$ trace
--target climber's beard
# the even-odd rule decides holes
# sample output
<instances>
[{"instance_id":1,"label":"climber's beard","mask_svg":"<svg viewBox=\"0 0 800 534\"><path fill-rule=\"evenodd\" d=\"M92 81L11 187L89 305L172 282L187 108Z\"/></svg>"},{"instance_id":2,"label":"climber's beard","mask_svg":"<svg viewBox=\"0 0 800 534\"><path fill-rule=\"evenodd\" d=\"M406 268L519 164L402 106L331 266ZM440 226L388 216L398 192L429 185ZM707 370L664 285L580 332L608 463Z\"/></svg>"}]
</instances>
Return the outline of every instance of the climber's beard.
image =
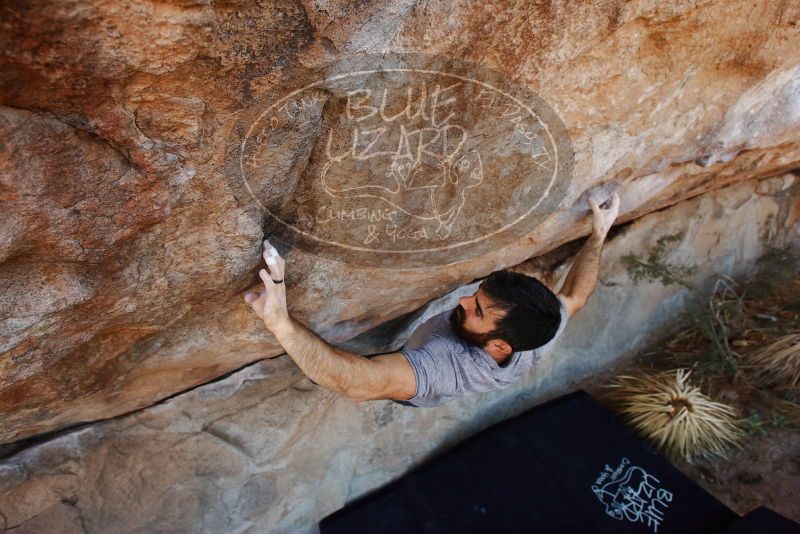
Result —
<instances>
[{"instance_id":1,"label":"climber's beard","mask_svg":"<svg viewBox=\"0 0 800 534\"><path fill-rule=\"evenodd\" d=\"M477 347L482 348L494 337L492 332L482 334L478 334L466 329L464 322L466 317L466 313L462 306L458 305L452 312L449 317L450 324L454 332L461 338L468 343Z\"/></svg>"}]
</instances>

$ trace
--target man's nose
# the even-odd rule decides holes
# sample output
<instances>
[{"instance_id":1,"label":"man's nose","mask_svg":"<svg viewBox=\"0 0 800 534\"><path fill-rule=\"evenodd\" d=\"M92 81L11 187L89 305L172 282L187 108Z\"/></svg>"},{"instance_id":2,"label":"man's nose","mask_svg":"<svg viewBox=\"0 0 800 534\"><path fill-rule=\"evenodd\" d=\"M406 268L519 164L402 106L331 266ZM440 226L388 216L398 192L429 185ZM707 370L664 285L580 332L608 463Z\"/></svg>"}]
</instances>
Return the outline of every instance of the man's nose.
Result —
<instances>
[{"instance_id":1,"label":"man's nose","mask_svg":"<svg viewBox=\"0 0 800 534\"><path fill-rule=\"evenodd\" d=\"M468 309L469 299L469 297L462 297L458 299L458 303L466 310Z\"/></svg>"}]
</instances>

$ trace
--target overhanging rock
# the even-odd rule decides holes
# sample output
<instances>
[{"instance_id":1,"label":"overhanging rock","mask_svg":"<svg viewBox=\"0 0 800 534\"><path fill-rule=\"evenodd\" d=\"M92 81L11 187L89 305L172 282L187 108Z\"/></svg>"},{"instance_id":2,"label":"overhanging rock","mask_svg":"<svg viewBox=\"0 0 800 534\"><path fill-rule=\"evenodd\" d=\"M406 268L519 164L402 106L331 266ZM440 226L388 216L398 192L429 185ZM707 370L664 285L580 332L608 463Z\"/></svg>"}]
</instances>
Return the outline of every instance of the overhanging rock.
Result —
<instances>
[{"instance_id":1,"label":"overhanging rock","mask_svg":"<svg viewBox=\"0 0 800 534\"><path fill-rule=\"evenodd\" d=\"M183 2L176 5L133 1L121 4L37 2L3 8L0 101L0 220L0 441L9 442L74 424L127 413L281 351L241 299L241 291L254 282L261 240L270 218L249 193L240 192L230 171L247 132L241 121L271 92L284 87L280 74L297 68L334 70L361 53L410 53L480 65L508 83L534 93L557 114L576 153L571 180L536 226L449 265L395 266L338 259L297 246L286 251L291 311L331 341L342 342L419 307L478 277L546 253L587 233L586 193L621 190L622 223L736 181L780 175L800 165L797 10L787 2L626 3L601 2L507 7L397 1L355 6L304 2L225 3ZM475 159L476 145L461 153L444 143L426 151L444 157L421 163L419 150L407 152L428 170L407 175L401 159L385 163L407 189L438 177L464 177L446 196L414 215L434 217L437 230L450 236L462 232L459 196L467 186L507 168L515 153L502 162L497 144L487 143L489 158ZM345 115L332 100L327 112L278 139L278 173L262 173L258 187L304 195L301 179L317 163L326 127ZM504 219L506 207L480 196L485 217L472 220L475 228ZM367 178L366 168L352 158L329 176ZM420 148L408 134L395 140ZM482 130L492 140L491 123Z\"/></svg>"}]
</instances>

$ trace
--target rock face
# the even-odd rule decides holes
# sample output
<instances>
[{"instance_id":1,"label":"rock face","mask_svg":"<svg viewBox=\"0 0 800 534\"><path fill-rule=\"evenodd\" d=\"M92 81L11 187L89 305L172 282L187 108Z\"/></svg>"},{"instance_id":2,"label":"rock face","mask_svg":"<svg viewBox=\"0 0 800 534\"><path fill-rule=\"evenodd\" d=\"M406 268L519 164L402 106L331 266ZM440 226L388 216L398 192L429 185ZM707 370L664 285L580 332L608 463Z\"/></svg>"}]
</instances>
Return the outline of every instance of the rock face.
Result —
<instances>
[{"instance_id":1,"label":"rock face","mask_svg":"<svg viewBox=\"0 0 800 534\"><path fill-rule=\"evenodd\" d=\"M328 339L339 343L405 314L475 278L543 254L588 232L586 193L621 190L621 223L737 181L780 175L800 165L800 10L793 2L625 2L596 0L588 3L477 3L453 8L452 2L204 2L91 1L20 2L0 7L0 105L0 442L10 442L74 424L127 413L281 351L241 300L241 291L254 282L262 235L274 222L234 174L249 117L258 116L266 99L285 86L284 74L301 65L322 76L337 72L350 54L405 51L468 61L496 72L500 78L537 94L561 119L575 152L571 180L533 229L497 241L452 265L367 266L285 241L291 312ZM298 181L313 164L299 155L318 154L326 121L343 116L336 98L316 120L303 121L275 141L273 164L287 172L261 175L260 190L277 190L288 203L305 199ZM478 180L471 171L436 204L436 219L445 232L460 231L450 202ZM446 167L438 158L419 177L430 180ZM493 205L491 191L477 198L491 214L508 208ZM268 493L272 479L255 477L251 486ZM495 175L505 167L496 162L482 167L482 176ZM258 504L245 500L240 505L256 518ZM57 513L73 518L74 510L62 502ZM284 418L292 409L273 398ZM450 155L445 144L428 152ZM403 162L392 161L403 180Z\"/></svg>"},{"instance_id":2,"label":"rock face","mask_svg":"<svg viewBox=\"0 0 800 534\"><path fill-rule=\"evenodd\" d=\"M800 184L794 175L758 181L750 180L696 197L632 222L606 244L602 259L600 284L584 309L573 317L556 349L527 376L503 391L465 398L435 409L414 409L384 400L358 404L312 385L286 356L257 363L225 378L136 413L75 430L25 450L0 462L0 526L24 533L61 532L314 532L317 521L355 498L379 486L436 452L491 424L572 388L662 335L680 311L685 293L658 283L633 283L619 259L624 255L647 251L660 237L683 235L666 249L663 262L697 268L692 282L701 287L715 271L737 276L749 271L768 246L799 245ZM556 283L566 272L563 249L514 267ZM427 305L417 321L454 305L457 298L475 289L467 285ZM399 343L408 334L398 329Z\"/></svg>"}]
</instances>

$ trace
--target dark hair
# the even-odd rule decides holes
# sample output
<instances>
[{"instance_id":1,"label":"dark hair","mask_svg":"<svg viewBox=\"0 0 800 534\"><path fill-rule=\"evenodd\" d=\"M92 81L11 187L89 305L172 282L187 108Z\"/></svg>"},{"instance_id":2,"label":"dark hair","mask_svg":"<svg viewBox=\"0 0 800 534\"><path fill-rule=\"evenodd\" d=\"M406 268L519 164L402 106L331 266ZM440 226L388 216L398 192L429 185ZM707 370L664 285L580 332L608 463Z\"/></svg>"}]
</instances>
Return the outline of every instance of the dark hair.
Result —
<instances>
[{"instance_id":1,"label":"dark hair","mask_svg":"<svg viewBox=\"0 0 800 534\"><path fill-rule=\"evenodd\" d=\"M560 302L554 293L536 278L512 271L503 270L494 272L485 279L481 286L484 291L497 306L506 311L506 315L498 321L495 330L491 333L491 337L505 340L511 346L513 351L531 350L544 345L554 338L561 322Z\"/></svg>"}]
</instances>

